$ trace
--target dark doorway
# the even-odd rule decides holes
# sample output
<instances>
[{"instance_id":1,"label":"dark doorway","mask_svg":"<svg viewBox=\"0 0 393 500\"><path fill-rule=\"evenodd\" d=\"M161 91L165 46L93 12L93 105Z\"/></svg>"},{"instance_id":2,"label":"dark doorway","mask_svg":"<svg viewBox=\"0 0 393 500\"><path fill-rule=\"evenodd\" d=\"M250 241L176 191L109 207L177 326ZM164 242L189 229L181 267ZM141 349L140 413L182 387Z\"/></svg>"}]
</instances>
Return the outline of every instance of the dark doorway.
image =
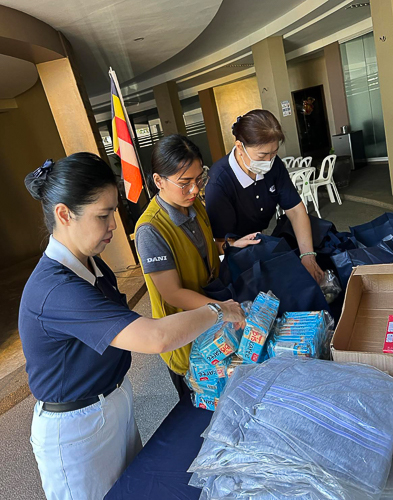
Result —
<instances>
[{"instance_id":1,"label":"dark doorway","mask_svg":"<svg viewBox=\"0 0 393 500\"><path fill-rule=\"evenodd\" d=\"M331 147L331 142L328 125L324 94L322 85L300 90L292 93L294 104L296 111L296 119L300 146L302 157L311 156L316 159L321 159L328 155Z\"/></svg>"}]
</instances>

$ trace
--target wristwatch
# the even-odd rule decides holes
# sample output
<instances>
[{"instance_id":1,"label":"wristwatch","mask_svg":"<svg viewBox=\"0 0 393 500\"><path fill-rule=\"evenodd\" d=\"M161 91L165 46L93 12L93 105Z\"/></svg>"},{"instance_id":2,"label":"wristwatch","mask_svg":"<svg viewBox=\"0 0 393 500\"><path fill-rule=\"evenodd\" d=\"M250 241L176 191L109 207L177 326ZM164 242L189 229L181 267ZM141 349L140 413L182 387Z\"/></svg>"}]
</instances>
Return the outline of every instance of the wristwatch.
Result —
<instances>
[{"instance_id":1,"label":"wristwatch","mask_svg":"<svg viewBox=\"0 0 393 500\"><path fill-rule=\"evenodd\" d=\"M220 306L216 303L208 303L207 306L213 311L217 314L217 319L215 323L215 324L219 323L223 321L223 312Z\"/></svg>"}]
</instances>

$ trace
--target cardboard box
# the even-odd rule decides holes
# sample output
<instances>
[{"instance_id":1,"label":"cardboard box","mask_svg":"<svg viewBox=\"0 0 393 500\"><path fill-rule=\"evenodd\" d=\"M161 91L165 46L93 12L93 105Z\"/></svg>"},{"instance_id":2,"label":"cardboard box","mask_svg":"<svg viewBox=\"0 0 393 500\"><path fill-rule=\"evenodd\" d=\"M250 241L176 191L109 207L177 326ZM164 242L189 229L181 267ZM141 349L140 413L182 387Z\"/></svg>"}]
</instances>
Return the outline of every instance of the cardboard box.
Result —
<instances>
[{"instance_id":1,"label":"cardboard box","mask_svg":"<svg viewBox=\"0 0 393 500\"><path fill-rule=\"evenodd\" d=\"M334 361L343 362L356 362L371 365L393 376L393 354L383 353L384 344L389 315L393 313L393 264L378 265L360 266L353 269L346 291L342 313L331 343L332 356Z\"/></svg>"}]
</instances>

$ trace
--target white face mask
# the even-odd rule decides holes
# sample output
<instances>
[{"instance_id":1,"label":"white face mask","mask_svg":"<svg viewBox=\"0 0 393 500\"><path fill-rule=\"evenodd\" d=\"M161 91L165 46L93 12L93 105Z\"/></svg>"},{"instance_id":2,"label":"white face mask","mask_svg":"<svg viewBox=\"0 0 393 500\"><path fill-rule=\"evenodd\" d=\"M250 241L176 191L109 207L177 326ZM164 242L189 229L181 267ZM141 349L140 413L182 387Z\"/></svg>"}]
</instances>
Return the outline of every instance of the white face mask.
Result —
<instances>
[{"instance_id":1,"label":"white face mask","mask_svg":"<svg viewBox=\"0 0 393 500\"><path fill-rule=\"evenodd\" d=\"M245 163L243 157L242 159L244 166L253 173L256 174L263 175L270 171L273 165L275 158L275 156L268 161L258 161L251 159L243 143L242 144L243 148L248 157L250 161L250 165L249 166Z\"/></svg>"}]
</instances>

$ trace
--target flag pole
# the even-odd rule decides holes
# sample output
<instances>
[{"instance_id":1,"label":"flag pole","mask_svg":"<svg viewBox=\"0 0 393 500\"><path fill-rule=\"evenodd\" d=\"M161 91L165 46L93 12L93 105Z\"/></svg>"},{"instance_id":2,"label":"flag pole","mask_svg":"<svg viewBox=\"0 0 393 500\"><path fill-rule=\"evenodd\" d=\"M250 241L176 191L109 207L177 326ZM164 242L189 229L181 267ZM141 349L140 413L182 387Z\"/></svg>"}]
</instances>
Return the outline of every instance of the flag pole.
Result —
<instances>
[{"instance_id":1,"label":"flag pole","mask_svg":"<svg viewBox=\"0 0 393 500\"><path fill-rule=\"evenodd\" d=\"M133 142L135 153L139 164L139 168L141 172L146 188L147 194L150 201L152 197L150 192L141 161L137 150L135 138L133 131L125 105L123 99L120 87L115 71L110 67L108 72L113 81L117 91L123 110L128 129Z\"/></svg>"}]
</instances>

